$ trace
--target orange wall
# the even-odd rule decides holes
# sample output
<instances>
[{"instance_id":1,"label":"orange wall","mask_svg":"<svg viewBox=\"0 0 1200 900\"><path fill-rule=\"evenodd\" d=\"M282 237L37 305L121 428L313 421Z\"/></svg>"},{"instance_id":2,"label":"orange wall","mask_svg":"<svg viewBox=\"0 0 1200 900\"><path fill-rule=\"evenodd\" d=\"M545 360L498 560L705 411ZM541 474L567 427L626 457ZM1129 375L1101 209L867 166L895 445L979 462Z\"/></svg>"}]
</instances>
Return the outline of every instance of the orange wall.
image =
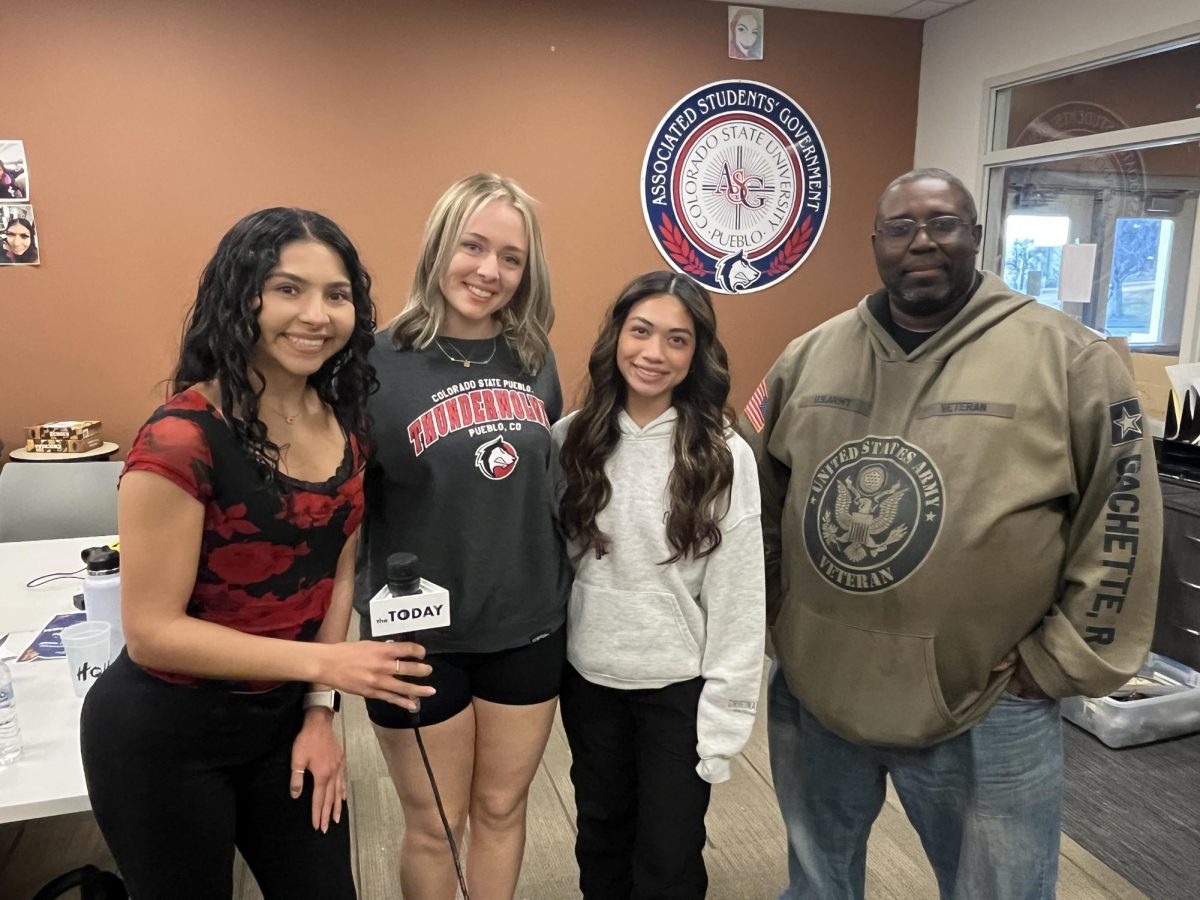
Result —
<instances>
[{"instance_id":1,"label":"orange wall","mask_svg":"<svg viewBox=\"0 0 1200 900\"><path fill-rule=\"evenodd\" d=\"M197 278L222 232L247 211L270 205L302 205L323 211L349 231L375 278L381 322L403 306L425 215L444 187L470 171L493 170L514 176L540 200L558 318L552 337L568 395L575 393L602 310L631 276L666 265L651 243L642 218L638 180L646 144L663 114L682 96L707 82L738 77L768 82L792 96L807 110L826 142L832 175L831 209L821 241L800 271L766 292L717 299L720 328L731 355L737 408L788 340L855 302L877 283L867 237L881 187L912 163L921 47L921 22L768 8L764 62L726 59L726 5L696 0L534 0L519 3L266 0L109 0L93 3L40 0L5 18L0 138L25 140L43 259L40 268L0 268L0 436L9 450L20 445L25 424L63 418L101 418L124 452L136 429L161 398Z\"/></svg>"}]
</instances>

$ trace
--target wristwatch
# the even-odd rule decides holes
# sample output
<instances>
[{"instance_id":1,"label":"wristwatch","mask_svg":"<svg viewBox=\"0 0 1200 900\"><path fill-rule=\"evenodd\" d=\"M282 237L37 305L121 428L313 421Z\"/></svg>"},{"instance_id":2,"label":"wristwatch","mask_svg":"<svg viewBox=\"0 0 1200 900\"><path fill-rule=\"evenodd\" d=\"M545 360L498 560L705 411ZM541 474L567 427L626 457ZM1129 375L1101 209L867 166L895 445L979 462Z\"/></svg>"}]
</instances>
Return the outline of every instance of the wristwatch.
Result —
<instances>
[{"instance_id":1,"label":"wristwatch","mask_svg":"<svg viewBox=\"0 0 1200 900\"><path fill-rule=\"evenodd\" d=\"M341 700L340 692L336 690L306 692L304 696L302 705L304 710L313 707L325 707L335 713L340 712Z\"/></svg>"}]
</instances>

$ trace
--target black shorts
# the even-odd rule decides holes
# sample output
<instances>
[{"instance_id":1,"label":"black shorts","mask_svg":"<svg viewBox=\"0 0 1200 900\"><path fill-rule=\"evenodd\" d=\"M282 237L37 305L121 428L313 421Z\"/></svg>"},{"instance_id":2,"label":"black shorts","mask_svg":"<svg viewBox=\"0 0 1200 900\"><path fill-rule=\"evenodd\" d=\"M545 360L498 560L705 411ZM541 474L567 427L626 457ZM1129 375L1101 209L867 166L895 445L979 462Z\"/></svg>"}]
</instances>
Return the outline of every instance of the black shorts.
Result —
<instances>
[{"instance_id":1,"label":"black shorts","mask_svg":"<svg viewBox=\"0 0 1200 900\"><path fill-rule=\"evenodd\" d=\"M429 654L423 660L434 668L429 677L404 679L413 683L433 686L438 693L421 699L421 708L416 721L407 710L385 701L366 699L366 706L370 720L380 727L398 729L434 725L452 718L466 708L474 697L494 703L519 706L540 704L558 696L564 667L566 645L565 626L534 643L488 653L451 652ZM360 637L368 639L369 620L363 616Z\"/></svg>"}]
</instances>

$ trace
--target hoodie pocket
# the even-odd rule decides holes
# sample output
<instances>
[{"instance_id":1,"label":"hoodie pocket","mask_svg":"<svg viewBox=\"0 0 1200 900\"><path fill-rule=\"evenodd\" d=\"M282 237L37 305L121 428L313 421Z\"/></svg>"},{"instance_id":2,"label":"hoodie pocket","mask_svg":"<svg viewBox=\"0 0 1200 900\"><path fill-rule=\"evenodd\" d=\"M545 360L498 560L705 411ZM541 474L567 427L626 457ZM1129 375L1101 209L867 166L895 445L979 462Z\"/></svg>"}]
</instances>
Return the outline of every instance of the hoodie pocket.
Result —
<instances>
[{"instance_id":1,"label":"hoodie pocket","mask_svg":"<svg viewBox=\"0 0 1200 900\"><path fill-rule=\"evenodd\" d=\"M675 597L667 592L616 590L576 581L570 598L568 614L568 657L576 668L585 673L610 676L619 680L675 681L695 677L699 671L699 648L684 620Z\"/></svg>"},{"instance_id":2,"label":"hoodie pocket","mask_svg":"<svg viewBox=\"0 0 1200 900\"><path fill-rule=\"evenodd\" d=\"M819 615L803 607L788 607L781 630L793 636L787 652L783 654L788 682L806 706L822 723L848 740L865 743L906 746L926 745L955 731L958 724L947 707L939 685L933 637L889 632L849 625Z\"/></svg>"}]
</instances>

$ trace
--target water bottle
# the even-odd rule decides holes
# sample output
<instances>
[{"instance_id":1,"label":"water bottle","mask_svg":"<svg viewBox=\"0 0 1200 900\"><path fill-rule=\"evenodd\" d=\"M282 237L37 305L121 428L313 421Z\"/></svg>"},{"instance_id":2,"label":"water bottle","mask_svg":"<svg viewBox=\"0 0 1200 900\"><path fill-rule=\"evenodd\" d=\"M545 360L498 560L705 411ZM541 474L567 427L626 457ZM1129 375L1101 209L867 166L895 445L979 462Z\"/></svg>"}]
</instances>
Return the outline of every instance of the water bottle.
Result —
<instances>
[{"instance_id":1,"label":"water bottle","mask_svg":"<svg viewBox=\"0 0 1200 900\"><path fill-rule=\"evenodd\" d=\"M0 766L8 765L20 756L22 748L22 740L16 713L11 673L6 663L0 659Z\"/></svg>"},{"instance_id":2,"label":"water bottle","mask_svg":"<svg viewBox=\"0 0 1200 900\"><path fill-rule=\"evenodd\" d=\"M125 644L121 621L120 556L118 551L107 547L97 547L84 550L81 555L87 567L83 586L84 604L87 620L92 621L102 621L111 625L110 649L110 662L117 658Z\"/></svg>"}]
</instances>

